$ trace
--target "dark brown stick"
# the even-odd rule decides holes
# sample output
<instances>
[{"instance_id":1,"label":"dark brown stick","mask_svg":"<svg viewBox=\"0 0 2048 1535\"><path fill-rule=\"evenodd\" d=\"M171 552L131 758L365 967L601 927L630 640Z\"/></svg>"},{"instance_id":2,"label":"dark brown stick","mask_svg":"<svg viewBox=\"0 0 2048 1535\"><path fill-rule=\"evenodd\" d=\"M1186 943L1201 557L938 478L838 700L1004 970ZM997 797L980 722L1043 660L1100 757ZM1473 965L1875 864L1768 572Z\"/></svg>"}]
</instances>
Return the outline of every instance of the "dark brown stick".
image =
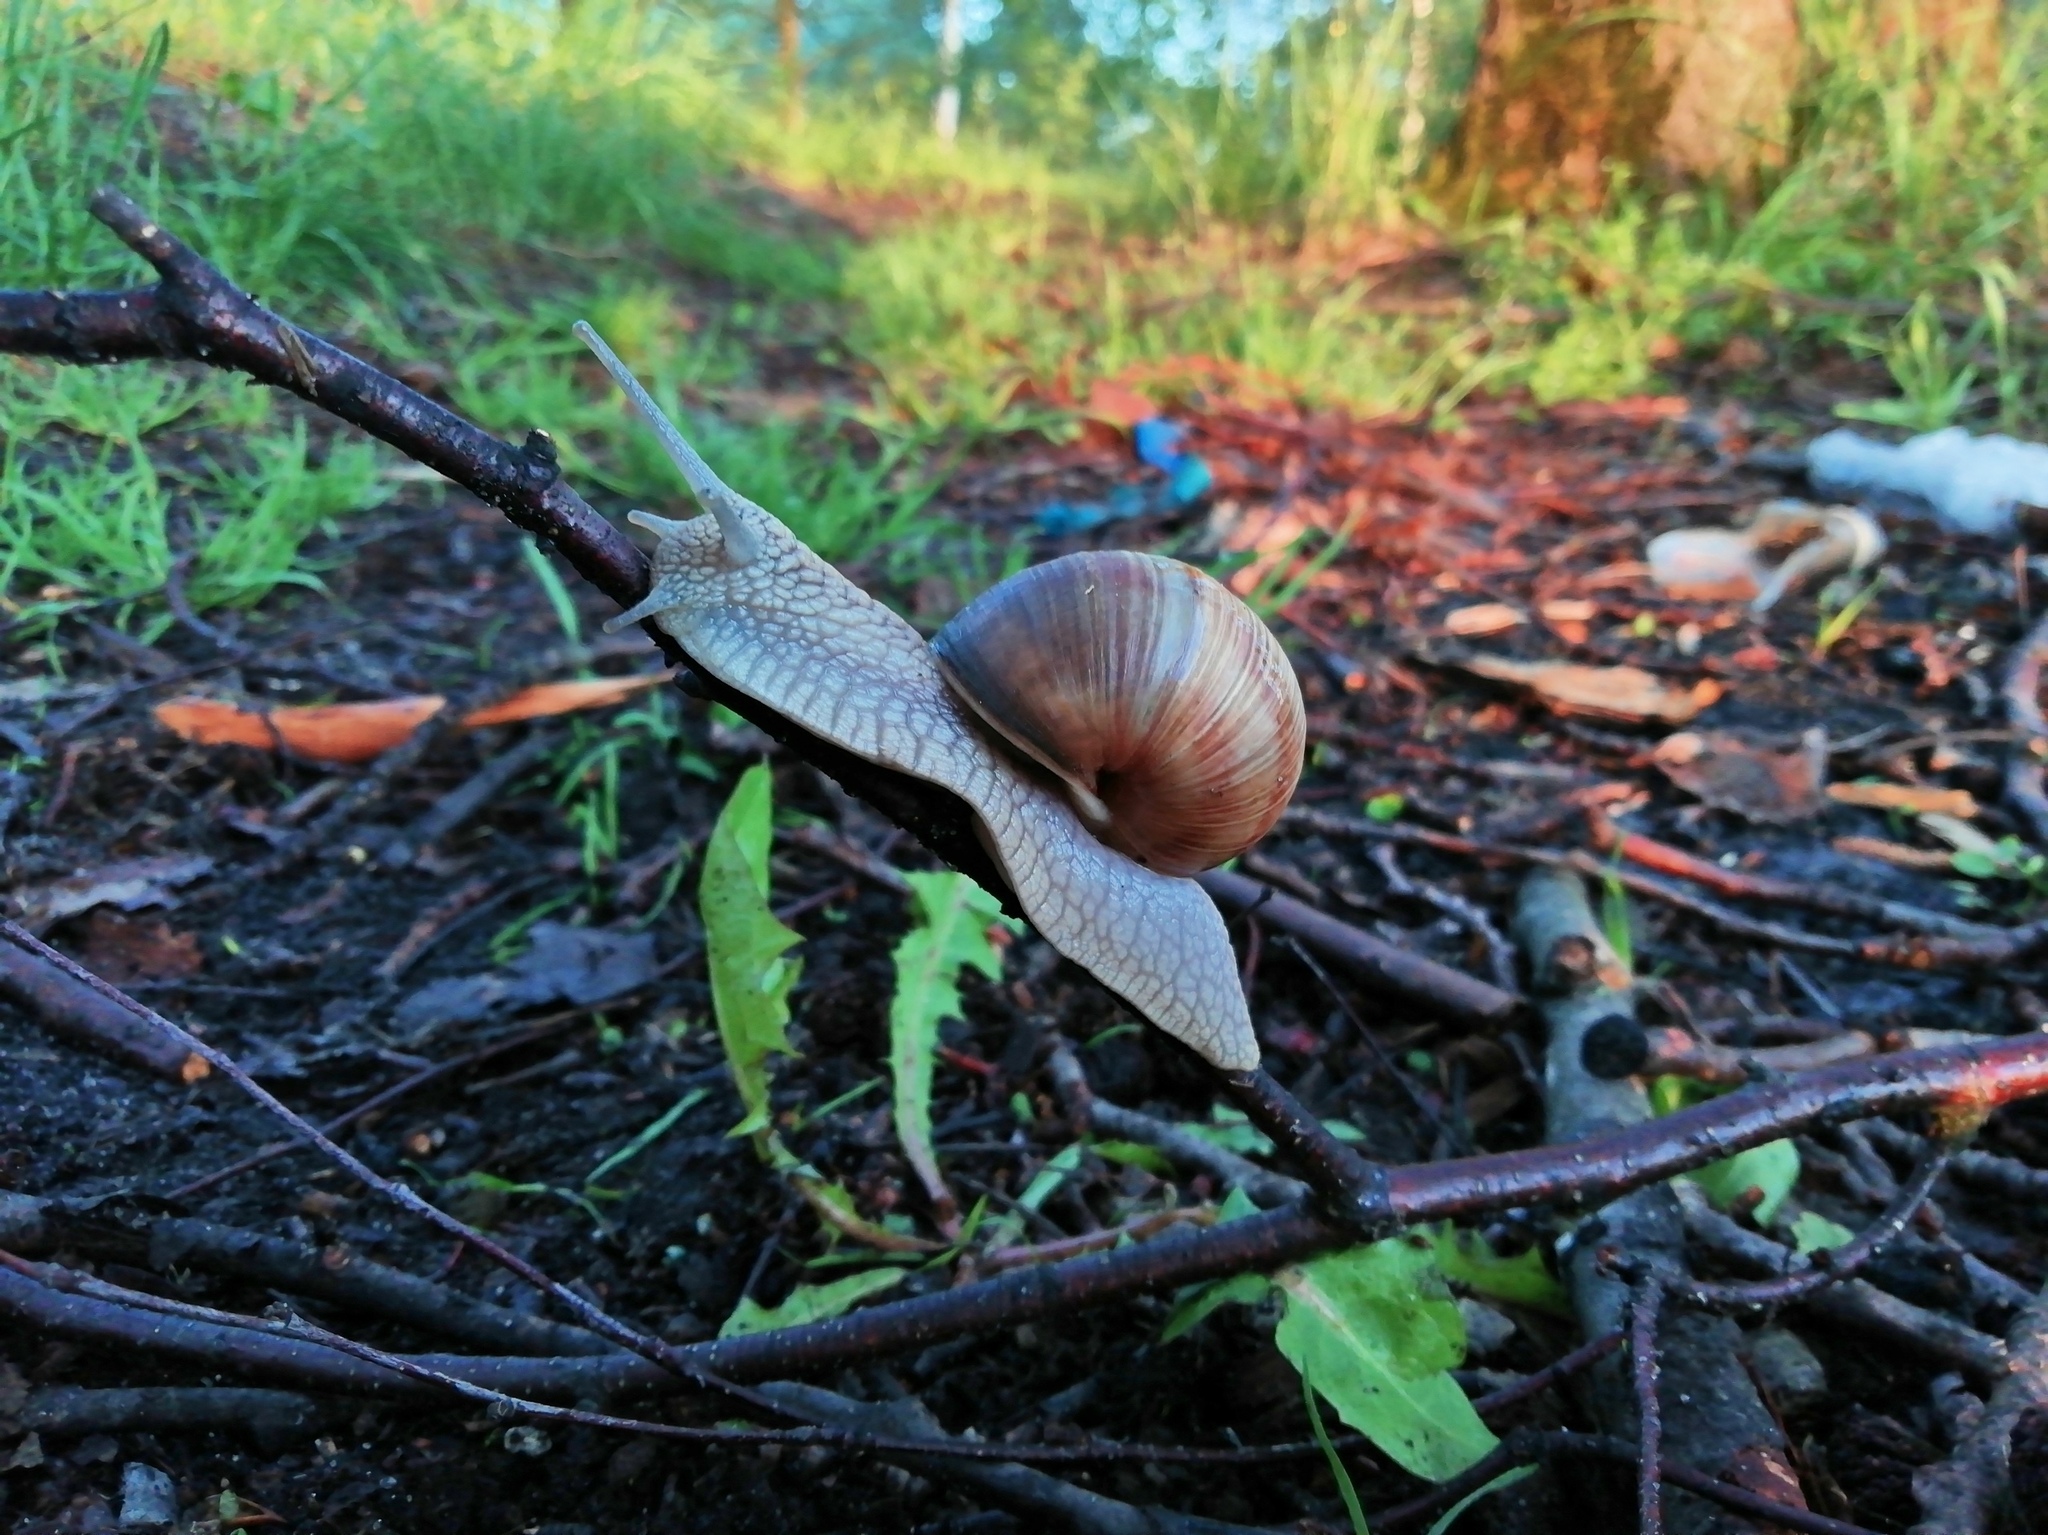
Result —
<instances>
[{"instance_id":1,"label":"dark brown stick","mask_svg":"<svg viewBox=\"0 0 2048 1535\"><path fill-rule=\"evenodd\" d=\"M209 1067L201 1056L136 1019L132 1014L66 974L9 943L0 943L0 996L23 1010L51 1033L96 1053L173 1081L194 1082L208 1075Z\"/></svg>"},{"instance_id":2,"label":"dark brown stick","mask_svg":"<svg viewBox=\"0 0 2048 1535\"><path fill-rule=\"evenodd\" d=\"M1605 855L1614 853L1651 871L1687 880L1726 896L1777 905L1791 905L1881 925L1899 931L1932 933L1954 938L1978 941L1996 939L2002 930L1945 913L1874 897L1841 886L1813 884L1731 869L1636 833L1623 831L1600 807L1588 811L1588 823L1594 848Z\"/></svg>"},{"instance_id":3,"label":"dark brown stick","mask_svg":"<svg viewBox=\"0 0 2048 1535\"><path fill-rule=\"evenodd\" d=\"M157 1219L138 1230L128 1230L73 1213L60 1204L25 1201L41 1205L34 1218L34 1239L15 1242L13 1250L30 1257L62 1250L149 1267L161 1273L186 1268L250 1281L266 1287L325 1300L490 1352L544 1356L606 1354L614 1347L589 1331L491 1304L362 1257L339 1245L321 1249L211 1222L178 1218ZM0 1196L12 1213L6 1224L27 1223L18 1196Z\"/></svg>"},{"instance_id":4,"label":"dark brown stick","mask_svg":"<svg viewBox=\"0 0 2048 1535\"><path fill-rule=\"evenodd\" d=\"M1694 915L1731 935L1774 946L1920 970L1950 966L1995 967L2017 963L2048 947L2048 918L2005 929L1985 929L1986 937L1956 937L1913 931L1845 937L1813 933L1781 923L1753 918L1662 879L1624 867L1612 868L1584 850L1567 851L1485 842L1419 827L1393 826L1312 810L1288 810L1281 823L1336 836L1419 845L1458 855L1570 869L1594 879L1612 878L1630 892Z\"/></svg>"},{"instance_id":5,"label":"dark brown stick","mask_svg":"<svg viewBox=\"0 0 2048 1535\"><path fill-rule=\"evenodd\" d=\"M1584 1333L1591 1338L1625 1327L1631 1339L1630 1369L1617 1360L1593 1368L1586 1380L1594 1418L1610 1431L1643 1442L1638 1462L1638 1505L1643 1530L1660 1535L1666 1518L1661 1478L1662 1445L1669 1440L1677 1460L1715 1476L1749 1464L1766 1468L1798 1498L1782 1434L1737 1358L1739 1330L1727 1317L1677 1311L1659 1326L1658 1309L1665 1288L1687 1282L1682 1213L1669 1184L1646 1186L1603 1206L1562 1261L1563 1277ZM1613 1018L1633 1029L1631 978L1591 912L1580 876L1562 868L1530 870L1519 893L1512 928L1543 991L1541 1006L1546 1025L1546 1139L1565 1146L1580 1144L1619 1124L1640 1131L1676 1128L1670 1119L1653 1120L1646 1094L1635 1081L1603 1081L1584 1070L1583 1059L1588 1035ZM1690 1499L1676 1499L1668 1511L1677 1535L1725 1535L1724 1524Z\"/></svg>"},{"instance_id":6,"label":"dark brown stick","mask_svg":"<svg viewBox=\"0 0 2048 1535\"><path fill-rule=\"evenodd\" d=\"M1483 1420L1492 1418L1600 1361L1620 1347L1624 1340L1622 1332L1615 1331L1594 1339L1561 1356L1547 1365L1498 1390L1472 1400L1473 1409Z\"/></svg>"},{"instance_id":7,"label":"dark brown stick","mask_svg":"<svg viewBox=\"0 0 2048 1535\"><path fill-rule=\"evenodd\" d=\"M1742 1049L1706 1042L1676 1027L1642 1028L1617 1016L1589 1030L1584 1041L1582 1064L1594 1076L1608 1081L1637 1076L1677 1076L1720 1085L1738 1085L1767 1073L1811 1070L1819 1066L1894 1051L1931 1048L1993 1037L1945 1030L1901 1029L1878 1035L1845 1028L1812 1043Z\"/></svg>"},{"instance_id":8,"label":"dark brown stick","mask_svg":"<svg viewBox=\"0 0 2048 1535\"><path fill-rule=\"evenodd\" d=\"M1901 1300L1857 1277L1806 1294L1802 1304L1816 1315L1858 1331L1911 1355L1960 1371L1976 1388L1987 1389L2006 1372L2006 1354L2003 1342L1953 1318ZM1690 1239L1729 1267L1770 1280L1801 1268L1807 1262L1785 1246L1711 1208L1697 1186L1682 1181L1675 1185Z\"/></svg>"}]
</instances>

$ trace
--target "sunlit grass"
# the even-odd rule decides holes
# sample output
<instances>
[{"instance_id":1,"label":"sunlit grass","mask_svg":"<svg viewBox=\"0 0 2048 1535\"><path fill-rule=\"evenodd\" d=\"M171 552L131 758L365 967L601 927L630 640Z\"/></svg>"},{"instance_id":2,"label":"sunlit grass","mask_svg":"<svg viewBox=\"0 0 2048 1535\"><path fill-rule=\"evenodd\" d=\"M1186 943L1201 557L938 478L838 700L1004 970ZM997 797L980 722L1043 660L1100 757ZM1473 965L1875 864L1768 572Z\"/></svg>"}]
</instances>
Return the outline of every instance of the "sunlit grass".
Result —
<instances>
[{"instance_id":1,"label":"sunlit grass","mask_svg":"<svg viewBox=\"0 0 2048 1535\"><path fill-rule=\"evenodd\" d=\"M1029 111L974 118L951 150L931 138L921 96L896 85L815 91L800 125L785 118L767 57L671 7L583 0L562 25L550 6L454 5L424 22L401 0L0 1L0 283L75 286L136 280L141 268L83 213L92 186L122 181L239 281L383 355L438 363L456 405L504 435L550 429L572 475L656 509L678 507L674 476L567 334L575 317L597 322L733 481L840 558L938 546L927 502L941 447L1045 418L1045 391L1117 376L1168 393L1192 380L1366 414L1440 412L1476 391L1526 390L1539 402L1656 389L1666 359L1709 353L1742 327L1867 352L1890 365L1899 395L1860 408L1879 424L2040 423L2033 307L2048 207L2048 14L2013 9L1999 57L1983 68L1940 56L1911 34L1878 43L1854 0L1803 0L1814 55L1794 166L1753 211L1618 183L1599 218L1465 225L1428 203L1428 145L1402 142L1404 113L1439 133L1454 119L1479 7L1465 0L1434 7L1429 72L1410 69L1413 8L1401 2L1308 19L1229 84L1180 85L1112 61L1068 60ZM374 493L353 471L304 482L260 392L149 368L99 372L10 365L0 381L11 502L3 570L10 596L29 581L121 592L159 586L172 558L151 434L197 426L251 434L248 456L215 484L223 564L206 573L206 601L244 600L292 573L307 531ZM797 418L723 412L723 400L757 388L758 348L796 340L853 365L835 403ZM1444 243L1458 258L1466 294L1416 311L1346 256L1366 236ZM61 535L24 524L28 506L86 519ZM234 487L259 468L299 488L269 496Z\"/></svg>"}]
</instances>

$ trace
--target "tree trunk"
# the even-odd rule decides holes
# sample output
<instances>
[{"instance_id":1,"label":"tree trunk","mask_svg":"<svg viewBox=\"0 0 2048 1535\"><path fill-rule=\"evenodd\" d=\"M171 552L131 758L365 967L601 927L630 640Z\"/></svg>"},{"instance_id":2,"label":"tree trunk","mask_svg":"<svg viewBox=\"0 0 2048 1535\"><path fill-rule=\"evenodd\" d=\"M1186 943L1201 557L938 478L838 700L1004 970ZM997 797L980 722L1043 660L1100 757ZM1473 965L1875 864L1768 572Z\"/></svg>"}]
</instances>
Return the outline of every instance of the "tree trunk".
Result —
<instances>
[{"instance_id":1,"label":"tree trunk","mask_svg":"<svg viewBox=\"0 0 2048 1535\"><path fill-rule=\"evenodd\" d=\"M936 135L943 144L952 145L957 135L960 113L959 71L964 41L964 22L961 0L942 0L939 58L940 88L935 105L934 124Z\"/></svg>"},{"instance_id":2,"label":"tree trunk","mask_svg":"<svg viewBox=\"0 0 2048 1535\"><path fill-rule=\"evenodd\" d=\"M1614 0L1487 0L1477 70L1459 128L1447 158L1443 183L1454 211L1596 209L1606 196L1612 166L1625 166L1655 187L1715 182L1746 202L1755 198L1763 174L1784 164L1792 99L1801 63L1795 0L1662 0L1653 8L1618 5Z\"/></svg>"},{"instance_id":3,"label":"tree trunk","mask_svg":"<svg viewBox=\"0 0 2048 1535\"><path fill-rule=\"evenodd\" d=\"M775 22L778 40L778 54L784 94L784 121L791 129L801 124L803 117L803 68L801 56L802 26L797 0L775 0Z\"/></svg>"}]
</instances>

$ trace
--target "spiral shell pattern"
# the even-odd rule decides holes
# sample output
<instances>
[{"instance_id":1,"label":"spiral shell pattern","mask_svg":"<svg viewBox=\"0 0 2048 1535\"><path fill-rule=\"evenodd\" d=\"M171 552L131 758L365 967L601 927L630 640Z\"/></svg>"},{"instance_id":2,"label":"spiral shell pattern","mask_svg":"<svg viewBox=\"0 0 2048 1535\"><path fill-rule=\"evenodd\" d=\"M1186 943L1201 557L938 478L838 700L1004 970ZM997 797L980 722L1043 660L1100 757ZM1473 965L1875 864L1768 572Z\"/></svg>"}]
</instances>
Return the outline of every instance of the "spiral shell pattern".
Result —
<instances>
[{"instance_id":1,"label":"spiral shell pattern","mask_svg":"<svg viewBox=\"0 0 2048 1535\"><path fill-rule=\"evenodd\" d=\"M1018 751L1062 780L1083 819L1107 844L1160 874L1185 875L1225 862L1263 838L1290 800L1302 767L1306 720L1299 685L1280 645L1257 615L1213 578L1178 560L1124 550L1073 554L1021 572L975 599L931 643L943 677L979 718Z\"/></svg>"}]
</instances>

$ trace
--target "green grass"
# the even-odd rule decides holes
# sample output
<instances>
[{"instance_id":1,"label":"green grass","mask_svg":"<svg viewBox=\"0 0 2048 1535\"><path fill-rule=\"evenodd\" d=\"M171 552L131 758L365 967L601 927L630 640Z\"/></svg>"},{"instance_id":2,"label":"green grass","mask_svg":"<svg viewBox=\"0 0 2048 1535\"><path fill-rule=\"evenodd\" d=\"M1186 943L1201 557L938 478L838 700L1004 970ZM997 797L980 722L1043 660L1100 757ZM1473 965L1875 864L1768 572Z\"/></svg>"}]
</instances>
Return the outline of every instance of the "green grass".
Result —
<instances>
[{"instance_id":1,"label":"green grass","mask_svg":"<svg viewBox=\"0 0 2048 1535\"><path fill-rule=\"evenodd\" d=\"M427 22L400 0L0 0L0 284L78 286L136 280L140 267L83 213L92 186L118 179L231 274L269 300L382 355L446 367L454 403L498 432L553 431L572 475L656 509L676 509L679 490L650 443L567 335L574 318L597 322L727 476L837 559L946 561L963 591L1015 559L932 521L929 492L947 451L1044 416L1018 389L1125 374L1172 386L1220 370L1241 389L1366 412L1445 412L1474 392L1524 389L1539 401L1657 389L1660 358L1713 349L1741 328L1882 358L1898 388L1859 414L1901 428L1966 421L2038 431L2039 326L2030 318L2048 209L2048 12L2015 9L1993 78L1966 78L1910 35L1882 48L1856 25L1857 0L1802 0L1818 64L1802 91L1794 166L1753 211L1620 185L1600 218L1466 225L1429 203L1429 143L1453 123L1477 25L1477 0L1442 0L1421 28L1403 2L1303 21L1230 83L1175 83L1142 64L1004 25L973 55L968 128L950 151L927 132L922 54L898 50L862 78L822 61L801 126L783 118L765 25L622 0L582 0L564 28L540 4L444 6ZM247 388L160 369L65 370L0 366L7 505L0 509L0 592L147 595L195 535L194 601L252 601L277 581L305 581L304 540L378 494L374 461L353 449L309 470L302 442ZM1416 314L1383 303L1345 258L1368 229L1449 244L1469 274L1469 301ZM852 367L819 409L763 411L760 354L772 344ZM197 434L217 463L203 475L164 447ZM206 492L199 529L171 517L187 488Z\"/></svg>"}]
</instances>

